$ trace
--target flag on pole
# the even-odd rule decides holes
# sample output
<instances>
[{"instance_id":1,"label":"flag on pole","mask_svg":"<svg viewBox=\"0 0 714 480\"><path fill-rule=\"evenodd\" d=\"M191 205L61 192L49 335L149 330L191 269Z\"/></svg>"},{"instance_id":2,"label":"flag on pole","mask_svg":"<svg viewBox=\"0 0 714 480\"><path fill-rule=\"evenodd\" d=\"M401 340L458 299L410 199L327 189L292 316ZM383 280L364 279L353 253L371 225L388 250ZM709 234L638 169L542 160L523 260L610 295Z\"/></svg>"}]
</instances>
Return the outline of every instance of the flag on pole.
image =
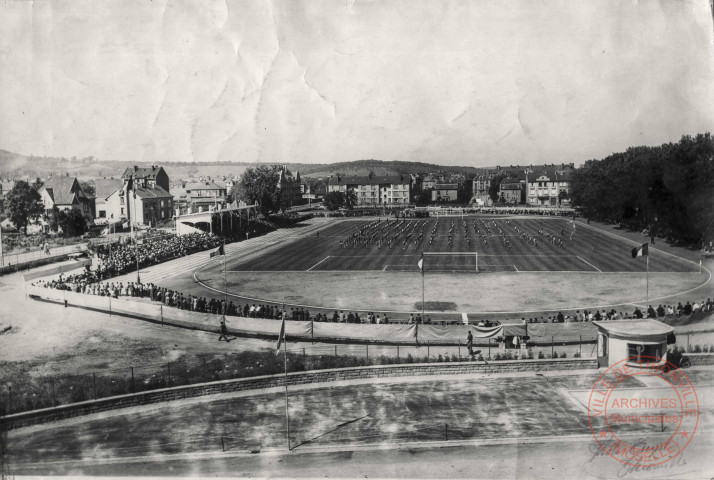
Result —
<instances>
[{"instance_id":1,"label":"flag on pole","mask_svg":"<svg viewBox=\"0 0 714 480\"><path fill-rule=\"evenodd\" d=\"M419 269L422 274L424 273L423 264L424 256L422 251L422 253L420 259L417 264Z\"/></svg>"},{"instance_id":2,"label":"flag on pole","mask_svg":"<svg viewBox=\"0 0 714 480\"><path fill-rule=\"evenodd\" d=\"M649 244L645 243L638 247L634 248L631 250L632 258L635 258L641 256L648 256L648 245Z\"/></svg>"},{"instance_id":3,"label":"flag on pole","mask_svg":"<svg viewBox=\"0 0 714 480\"><path fill-rule=\"evenodd\" d=\"M218 255L225 255L224 246L225 245L221 245L212 252L211 251L210 256L211 258Z\"/></svg>"},{"instance_id":4,"label":"flag on pole","mask_svg":"<svg viewBox=\"0 0 714 480\"><path fill-rule=\"evenodd\" d=\"M281 327L278 340L277 342L276 355L279 354L281 345L284 340L285 334L285 314L284 316L283 314Z\"/></svg>"}]
</instances>

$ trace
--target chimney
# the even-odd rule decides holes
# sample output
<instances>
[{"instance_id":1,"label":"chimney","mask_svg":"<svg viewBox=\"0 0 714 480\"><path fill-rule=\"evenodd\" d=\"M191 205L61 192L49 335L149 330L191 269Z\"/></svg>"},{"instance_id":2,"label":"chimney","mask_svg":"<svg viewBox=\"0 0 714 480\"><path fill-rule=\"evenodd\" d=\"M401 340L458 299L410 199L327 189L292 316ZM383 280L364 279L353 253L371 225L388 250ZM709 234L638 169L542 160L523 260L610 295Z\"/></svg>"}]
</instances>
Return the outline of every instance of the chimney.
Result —
<instances>
[{"instance_id":1,"label":"chimney","mask_svg":"<svg viewBox=\"0 0 714 480\"><path fill-rule=\"evenodd\" d=\"M138 171L138 166L136 165L134 165L134 170L135 172Z\"/></svg>"}]
</instances>

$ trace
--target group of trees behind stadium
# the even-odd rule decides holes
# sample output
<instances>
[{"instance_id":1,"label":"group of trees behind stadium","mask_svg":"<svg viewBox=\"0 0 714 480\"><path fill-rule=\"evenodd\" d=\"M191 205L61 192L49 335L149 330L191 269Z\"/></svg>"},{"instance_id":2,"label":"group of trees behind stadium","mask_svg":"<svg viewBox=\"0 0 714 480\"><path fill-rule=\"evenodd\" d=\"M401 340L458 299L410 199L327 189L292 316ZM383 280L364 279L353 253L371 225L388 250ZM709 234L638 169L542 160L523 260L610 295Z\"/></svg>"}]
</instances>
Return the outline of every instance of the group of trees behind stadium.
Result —
<instances>
[{"instance_id":1,"label":"group of trees behind stadium","mask_svg":"<svg viewBox=\"0 0 714 480\"><path fill-rule=\"evenodd\" d=\"M587 218L618 223L633 229L652 229L669 240L693 246L699 242L714 218L714 138L709 133L683 137L679 142L650 147L644 146L628 148L625 152L615 153L601 160L590 160L575 170L572 177L571 196L573 203Z\"/></svg>"}]
</instances>

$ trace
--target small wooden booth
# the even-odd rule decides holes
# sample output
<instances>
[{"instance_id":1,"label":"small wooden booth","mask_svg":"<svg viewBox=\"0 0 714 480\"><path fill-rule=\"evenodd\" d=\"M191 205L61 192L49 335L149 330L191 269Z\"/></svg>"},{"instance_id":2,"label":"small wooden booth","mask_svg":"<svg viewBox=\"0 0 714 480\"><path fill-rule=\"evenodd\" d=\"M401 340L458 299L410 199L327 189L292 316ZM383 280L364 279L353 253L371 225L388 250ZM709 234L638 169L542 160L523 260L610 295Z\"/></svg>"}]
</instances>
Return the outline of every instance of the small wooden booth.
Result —
<instances>
[{"instance_id":1,"label":"small wooden booth","mask_svg":"<svg viewBox=\"0 0 714 480\"><path fill-rule=\"evenodd\" d=\"M591 322L598 328L597 349L598 366L606 368L628 358L653 357L666 361L667 346L676 342L672 327L653 319L635 319L633 320L601 321ZM633 360L633 365L637 362Z\"/></svg>"}]
</instances>

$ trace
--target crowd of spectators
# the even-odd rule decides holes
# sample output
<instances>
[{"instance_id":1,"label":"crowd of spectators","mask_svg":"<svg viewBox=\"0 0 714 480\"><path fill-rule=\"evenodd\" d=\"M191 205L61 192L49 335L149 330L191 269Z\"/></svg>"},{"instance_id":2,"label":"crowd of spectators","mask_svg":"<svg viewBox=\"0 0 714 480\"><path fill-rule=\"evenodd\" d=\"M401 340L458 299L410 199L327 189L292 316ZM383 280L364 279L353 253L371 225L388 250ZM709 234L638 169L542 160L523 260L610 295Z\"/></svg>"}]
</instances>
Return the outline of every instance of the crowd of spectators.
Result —
<instances>
[{"instance_id":1,"label":"crowd of spectators","mask_svg":"<svg viewBox=\"0 0 714 480\"><path fill-rule=\"evenodd\" d=\"M229 301L184 294L178 291L161 287L151 283L121 282L100 282L95 272L85 271L80 274L60 275L59 279L49 281L39 280L38 286L112 298L127 297L137 297L146 298L164 305L190 311L253 318L274 319L279 320L285 315L286 320L360 324L385 324L394 323L386 314L380 315L373 312L360 313L356 311L335 311L331 314L320 312L312 314L308 308L279 306L268 304L239 304ZM660 305L656 308L650 306L644 314L638 307L630 314L614 310L578 310L572 315L560 312L556 315L525 318L520 319L524 323L564 323L641 318L659 318L687 316L697 312L705 312L714 311L714 301L709 298L705 301L673 305ZM433 321L429 315L422 316L418 314L410 314L405 324L447 324L443 321ZM485 328L500 325L499 321L479 320L473 324ZM447 322L455 325L460 322Z\"/></svg>"},{"instance_id":2,"label":"crowd of spectators","mask_svg":"<svg viewBox=\"0 0 714 480\"><path fill-rule=\"evenodd\" d=\"M645 313L637 308L634 313L635 318L641 318L645 317L650 318L673 317L688 316L694 313L714 311L714 302L709 297L706 301L696 302L693 303L687 302L683 305L680 301L676 306L672 305L664 305L660 304L656 309L650 304Z\"/></svg>"},{"instance_id":3,"label":"crowd of spectators","mask_svg":"<svg viewBox=\"0 0 714 480\"><path fill-rule=\"evenodd\" d=\"M613 308L609 311L603 310L590 311L586 310L582 311L578 310L572 315L564 315L561 311L557 315L526 318L522 318L522 321L528 323L561 323L586 322L608 320L637 319L646 318L661 318L687 316L697 312L705 312L714 311L714 301L709 299L693 303L687 302L683 305L680 301L677 305L660 305L655 309L651 304L644 312L637 307L632 313L618 312Z\"/></svg>"},{"instance_id":4,"label":"crowd of spectators","mask_svg":"<svg viewBox=\"0 0 714 480\"><path fill-rule=\"evenodd\" d=\"M97 247L96 252L99 258L99 267L96 273L99 280L116 276L135 270L137 265L137 255L139 267L142 268L201 251L216 247L222 243L220 237L207 233L192 233L194 234L164 236L153 239L146 239L136 245L130 243L116 246L109 245Z\"/></svg>"},{"instance_id":5,"label":"crowd of spectators","mask_svg":"<svg viewBox=\"0 0 714 480\"><path fill-rule=\"evenodd\" d=\"M39 282L41 286L93 295L112 297L144 297L168 306L191 311L254 318L280 319L284 316L289 320L312 320L320 322L386 324L391 322L385 313L382 317L372 312L367 313L336 311L330 315L325 313L311 314L306 307L289 308L266 304L236 304L231 301L188 295L149 283L121 282L110 282L104 280L135 270L137 257L141 268L219 246L222 241L219 237L204 232L180 236L165 236L145 240L139 244L127 244L116 246L99 246L95 252L99 259L99 266L94 270L87 268L84 272L67 276L63 275L57 280ZM671 305L649 306L644 312L637 307L630 315L614 309L577 312L565 315L561 311L557 315L526 318L522 318L523 323L562 323L639 318L659 318L687 316L693 313L714 311L714 302L710 299L699 302ZM432 322L431 317L411 314L405 323L416 324L447 323L445 322ZM487 327L499 324L481 320L477 325ZM551 209L552 214L558 214L559 210Z\"/></svg>"}]
</instances>

